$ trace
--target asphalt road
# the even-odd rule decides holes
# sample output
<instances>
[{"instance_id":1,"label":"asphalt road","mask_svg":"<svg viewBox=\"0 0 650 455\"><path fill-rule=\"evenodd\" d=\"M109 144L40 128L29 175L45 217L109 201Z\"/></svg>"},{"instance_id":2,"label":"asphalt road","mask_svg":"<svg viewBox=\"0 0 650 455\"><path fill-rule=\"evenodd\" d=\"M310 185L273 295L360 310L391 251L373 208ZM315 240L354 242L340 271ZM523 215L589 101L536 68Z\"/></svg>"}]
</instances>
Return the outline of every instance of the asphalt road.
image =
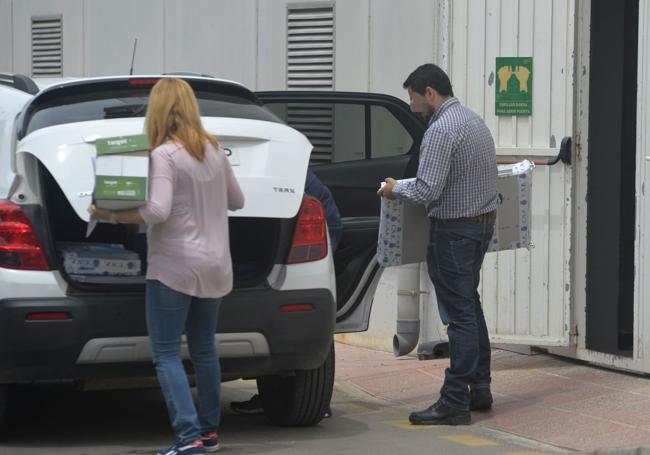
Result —
<instances>
[{"instance_id":1,"label":"asphalt road","mask_svg":"<svg viewBox=\"0 0 650 455\"><path fill-rule=\"evenodd\" d=\"M231 454L401 454L491 454L530 455L555 452L554 448L489 430L476 425L460 427L414 427L407 423L408 410L377 399L360 391L337 383L333 404L334 416L311 428L278 428L271 425L264 416L242 416L233 414L226 405L232 400L245 399L256 390L253 382L238 381L223 384L223 419L221 431L222 453ZM70 388L28 389L15 392L12 396L7 428L0 438L0 455L76 455L151 454L169 445L173 438L163 400L158 389L94 391L76 391Z\"/></svg>"}]
</instances>

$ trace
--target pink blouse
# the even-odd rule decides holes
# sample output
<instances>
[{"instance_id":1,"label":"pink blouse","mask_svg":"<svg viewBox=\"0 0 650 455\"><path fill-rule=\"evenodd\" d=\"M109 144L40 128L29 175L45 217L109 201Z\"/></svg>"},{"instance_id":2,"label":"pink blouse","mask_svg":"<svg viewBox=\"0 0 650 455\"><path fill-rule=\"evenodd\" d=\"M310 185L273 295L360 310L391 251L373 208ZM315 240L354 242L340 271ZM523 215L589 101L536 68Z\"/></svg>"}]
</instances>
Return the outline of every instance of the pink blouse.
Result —
<instances>
[{"instance_id":1,"label":"pink blouse","mask_svg":"<svg viewBox=\"0 0 650 455\"><path fill-rule=\"evenodd\" d=\"M206 145L204 162L199 162L180 145L173 143L166 143L151 151L150 167L149 200L147 204L139 208L140 215L148 226L148 268L146 278L159 281L178 292L201 298L216 298L224 296L232 290L233 282L232 264L229 245L228 210L241 209L244 205L244 196L236 179L229 161L222 149L216 149L210 144Z\"/></svg>"}]
</instances>

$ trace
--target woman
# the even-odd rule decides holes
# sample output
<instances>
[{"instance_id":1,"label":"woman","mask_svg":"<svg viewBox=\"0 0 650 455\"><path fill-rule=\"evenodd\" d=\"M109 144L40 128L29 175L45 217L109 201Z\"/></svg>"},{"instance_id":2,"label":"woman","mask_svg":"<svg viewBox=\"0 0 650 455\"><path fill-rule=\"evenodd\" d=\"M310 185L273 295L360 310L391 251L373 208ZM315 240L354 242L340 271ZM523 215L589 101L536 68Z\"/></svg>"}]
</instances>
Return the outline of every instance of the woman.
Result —
<instances>
[{"instance_id":1,"label":"woman","mask_svg":"<svg viewBox=\"0 0 650 455\"><path fill-rule=\"evenodd\" d=\"M145 128L152 149L150 163L150 200L146 205L134 210L115 212L90 207L91 215L99 220L121 223L147 223L148 263L146 287L146 309L147 323L157 374L177 440L170 448L158 454L200 454L219 450L217 432L220 416L220 366L214 342L220 299L232 290L232 267L229 244L227 211L243 208L244 197L227 158L216 139L203 129L196 99L190 86L183 79L163 78L151 90L145 122ZM197 414L181 359L181 337L184 329L196 375L200 408Z\"/></svg>"}]
</instances>

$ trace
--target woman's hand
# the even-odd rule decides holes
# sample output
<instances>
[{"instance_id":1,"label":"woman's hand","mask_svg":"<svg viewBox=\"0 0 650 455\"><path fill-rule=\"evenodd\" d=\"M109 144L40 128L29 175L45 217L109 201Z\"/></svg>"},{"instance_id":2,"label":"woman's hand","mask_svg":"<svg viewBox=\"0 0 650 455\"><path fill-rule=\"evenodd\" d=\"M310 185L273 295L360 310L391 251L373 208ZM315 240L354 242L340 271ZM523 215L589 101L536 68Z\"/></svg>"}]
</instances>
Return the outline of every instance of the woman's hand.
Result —
<instances>
[{"instance_id":1,"label":"woman's hand","mask_svg":"<svg viewBox=\"0 0 650 455\"><path fill-rule=\"evenodd\" d=\"M102 209L98 208L92 203L88 208L89 214L94 218L100 221L104 221L109 222L111 221L111 214L112 212L106 209Z\"/></svg>"},{"instance_id":2,"label":"woman's hand","mask_svg":"<svg viewBox=\"0 0 650 455\"><path fill-rule=\"evenodd\" d=\"M97 208L93 203L87 209L91 216L97 220L117 224L146 224L140 215L138 208L134 209L119 211L114 211Z\"/></svg>"}]
</instances>

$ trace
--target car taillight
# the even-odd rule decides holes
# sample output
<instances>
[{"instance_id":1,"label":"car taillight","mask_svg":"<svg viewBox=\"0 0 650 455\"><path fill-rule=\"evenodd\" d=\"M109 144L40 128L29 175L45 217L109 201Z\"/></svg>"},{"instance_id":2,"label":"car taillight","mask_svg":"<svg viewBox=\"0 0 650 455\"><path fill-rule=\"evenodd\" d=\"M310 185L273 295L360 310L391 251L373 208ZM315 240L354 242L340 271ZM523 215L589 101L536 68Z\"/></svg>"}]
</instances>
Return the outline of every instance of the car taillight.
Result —
<instances>
[{"instance_id":1,"label":"car taillight","mask_svg":"<svg viewBox=\"0 0 650 455\"><path fill-rule=\"evenodd\" d=\"M287 260L287 264L293 264L319 260L327 256L328 251L327 246L326 221L322 204L316 199L310 196L305 195L301 205L291 246Z\"/></svg>"},{"instance_id":2,"label":"car taillight","mask_svg":"<svg viewBox=\"0 0 650 455\"><path fill-rule=\"evenodd\" d=\"M4 200L0 200L0 267L5 268L25 270L51 270L34 232L30 222L19 206L11 202Z\"/></svg>"}]
</instances>

